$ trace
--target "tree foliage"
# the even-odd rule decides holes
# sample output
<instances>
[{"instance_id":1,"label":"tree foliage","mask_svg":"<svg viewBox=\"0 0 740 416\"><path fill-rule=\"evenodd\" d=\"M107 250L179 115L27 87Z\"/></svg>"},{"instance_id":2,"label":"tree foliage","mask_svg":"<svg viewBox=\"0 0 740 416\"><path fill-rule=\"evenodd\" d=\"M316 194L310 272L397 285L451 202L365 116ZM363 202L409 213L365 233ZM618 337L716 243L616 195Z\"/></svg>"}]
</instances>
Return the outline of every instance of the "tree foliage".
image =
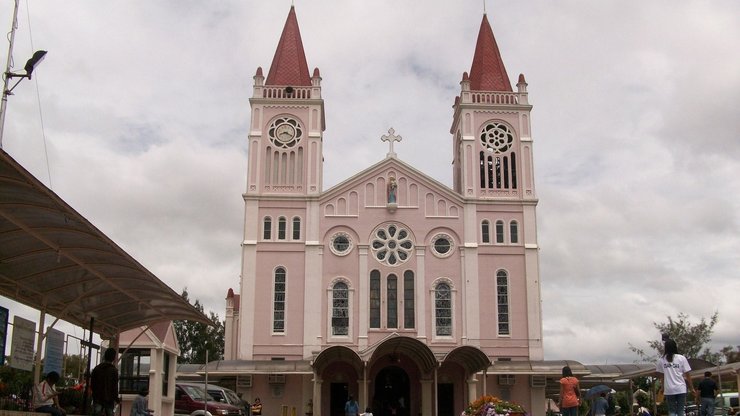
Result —
<instances>
[{"instance_id":1,"label":"tree foliage","mask_svg":"<svg viewBox=\"0 0 740 416\"><path fill-rule=\"evenodd\" d=\"M724 363L729 363L740 362L740 345L734 347L730 346L726 346L721 349L720 352L724 358Z\"/></svg>"},{"instance_id":2,"label":"tree foliage","mask_svg":"<svg viewBox=\"0 0 740 416\"><path fill-rule=\"evenodd\" d=\"M175 321L174 326L177 336L181 352L178 363L204 364L206 360L206 349L208 352L208 360L211 361L223 359L224 346L225 324L214 311L209 311L208 317L217 325L214 327L200 322L190 321ZM202 313L204 310L203 306L197 298L192 305ZM186 301L191 302L186 288L182 291L181 295Z\"/></svg>"},{"instance_id":3,"label":"tree foliage","mask_svg":"<svg viewBox=\"0 0 740 416\"><path fill-rule=\"evenodd\" d=\"M68 378L73 380L73 383L79 382L82 378L87 368L87 357L83 357L78 354L74 354L70 355L64 354L64 378Z\"/></svg>"},{"instance_id":4,"label":"tree foliage","mask_svg":"<svg viewBox=\"0 0 740 416\"><path fill-rule=\"evenodd\" d=\"M653 326L657 329L657 335L666 334L672 339L676 341L679 352L683 355L690 358L698 358L717 363L722 354L718 352L711 352L707 345L711 340L713 329L718 320L718 312L716 312L707 320L702 316L699 322L695 324L691 322L688 315L684 313L679 313L676 319L669 316L667 317L668 321L660 323L653 322ZM663 355L663 343L662 339L646 341L649 347L648 351L629 344L630 350L635 353L644 361L654 361L659 357Z\"/></svg>"}]
</instances>

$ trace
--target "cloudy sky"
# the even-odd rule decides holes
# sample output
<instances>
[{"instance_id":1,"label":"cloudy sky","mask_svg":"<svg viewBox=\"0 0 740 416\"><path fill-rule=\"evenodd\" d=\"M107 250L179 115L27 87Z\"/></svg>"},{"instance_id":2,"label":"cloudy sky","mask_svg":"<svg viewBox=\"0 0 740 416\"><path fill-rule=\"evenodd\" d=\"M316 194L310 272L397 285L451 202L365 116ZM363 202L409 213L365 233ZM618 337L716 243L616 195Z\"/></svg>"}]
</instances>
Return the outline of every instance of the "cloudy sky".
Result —
<instances>
[{"instance_id":1,"label":"cloudy sky","mask_svg":"<svg viewBox=\"0 0 740 416\"><path fill-rule=\"evenodd\" d=\"M524 72L529 86L534 144L546 359L574 359L591 365L635 361L627 343L641 346L659 337L652 325L684 311L695 321L719 313L712 346L740 345L740 278L740 137L740 4L737 0L697 1L488 1L487 10L510 78ZM17 72L36 48L50 51L31 81L23 81L10 99L2 148L178 293L186 286L192 295L223 318L226 289L238 288L246 167L246 151L252 78L258 66L268 71L291 0L210 2L186 0L128 1L22 0L14 54ZM451 185L451 109L463 70L469 72L484 1L296 0L296 9L309 67L320 67L327 123L324 139L325 189L384 158L388 146L378 140L391 126L405 139L394 147L400 158L445 184ZM37 321L38 313L0 298L16 314ZM0 11L0 23L9 29L12 11L8 1ZM0 51L5 63L7 42ZM80 337L82 329L68 330Z\"/></svg>"}]
</instances>

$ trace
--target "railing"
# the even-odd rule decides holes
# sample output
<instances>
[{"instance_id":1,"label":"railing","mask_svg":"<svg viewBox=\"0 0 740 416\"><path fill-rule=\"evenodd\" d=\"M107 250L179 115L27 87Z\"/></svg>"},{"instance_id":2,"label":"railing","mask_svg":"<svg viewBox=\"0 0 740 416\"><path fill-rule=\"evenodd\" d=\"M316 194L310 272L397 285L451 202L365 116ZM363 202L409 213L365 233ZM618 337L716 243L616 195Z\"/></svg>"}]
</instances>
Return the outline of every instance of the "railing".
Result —
<instances>
[{"instance_id":1,"label":"railing","mask_svg":"<svg viewBox=\"0 0 740 416\"><path fill-rule=\"evenodd\" d=\"M310 99L312 87L263 87L263 98L273 98L296 99Z\"/></svg>"},{"instance_id":2,"label":"railing","mask_svg":"<svg viewBox=\"0 0 740 416\"><path fill-rule=\"evenodd\" d=\"M518 97L517 93L501 92L474 92L470 92L472 103L495 104L505 104L514 105L518 104Z\"/></svg>"}]
</instances>

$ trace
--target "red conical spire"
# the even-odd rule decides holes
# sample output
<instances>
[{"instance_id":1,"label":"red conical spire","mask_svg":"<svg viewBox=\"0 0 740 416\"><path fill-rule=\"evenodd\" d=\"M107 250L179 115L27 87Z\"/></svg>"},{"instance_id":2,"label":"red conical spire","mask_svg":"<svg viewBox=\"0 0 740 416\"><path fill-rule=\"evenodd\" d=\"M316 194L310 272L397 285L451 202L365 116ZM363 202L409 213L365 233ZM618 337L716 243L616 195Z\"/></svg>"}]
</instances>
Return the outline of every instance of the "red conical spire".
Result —
<instances>
[{"instance_id":1,"label":"red conical spire","mask_svg":"<svg viewBox=\"0 0 740 416\"><path fill-rule=\"evenodd\" d=\"M294 7L291 7L266 80L265 85L311 86L311 82L298 24Z\"/></svg>"},{"instance_id":2,"label":"red conical spire","mask_svg":"<svg viewBox=\"0 0 740 416\"><path fill-rule=\"evenodd\" d=\"M484 14L481 24L470 74L470 90L475 91L502 91L513 92L511 85L490 25L486 15Z\"/></svg>"}]
</instances>

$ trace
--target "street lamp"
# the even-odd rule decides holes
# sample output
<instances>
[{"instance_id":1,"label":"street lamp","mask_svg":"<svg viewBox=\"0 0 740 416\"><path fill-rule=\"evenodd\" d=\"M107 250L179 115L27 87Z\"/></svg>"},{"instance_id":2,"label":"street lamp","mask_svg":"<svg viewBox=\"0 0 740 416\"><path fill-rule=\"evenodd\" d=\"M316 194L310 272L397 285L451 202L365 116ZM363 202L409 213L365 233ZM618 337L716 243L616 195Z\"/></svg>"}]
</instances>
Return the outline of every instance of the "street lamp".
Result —
<instances>
[{"instance_id":1,"label":"street lamp","mask_svg":"<svg viewBox=\"0 0 740 416\"><path fill-rule=\"evenodd\" d=\"M26 63L24 67L26 74L20 74L16 73L6 72L5 75L8 79L16 77L22 78L9 90L9 94L13 90L18 83L24 78L28 78L30 81L33 71L45 57L48 51L41 50L37 50L33 55Z\"/></svg>"},{"instance_id":2,"label":"street lamp","mask_svg":"<svg viewBox=\"0 0 740 416\"><path fill-rule=\"evenodd\" d=\"M22 74L10 72L15 33L17 25L18 4L18 0L15 3L13 20L9 40L9 48L6 69L3 75L3 79L4 83L2 93L2 99L0 105L0 149L2 149L2 143L7 103L7 97L12 94L13 89L25 78L31 79L32 74L34 70L44 58L48 51L41 50L36 51L30 59L26 63L24 67L26 74ZM8 86L11 78L19 78L17 82L9 90Z\"/></svg>"}]
</instances>

